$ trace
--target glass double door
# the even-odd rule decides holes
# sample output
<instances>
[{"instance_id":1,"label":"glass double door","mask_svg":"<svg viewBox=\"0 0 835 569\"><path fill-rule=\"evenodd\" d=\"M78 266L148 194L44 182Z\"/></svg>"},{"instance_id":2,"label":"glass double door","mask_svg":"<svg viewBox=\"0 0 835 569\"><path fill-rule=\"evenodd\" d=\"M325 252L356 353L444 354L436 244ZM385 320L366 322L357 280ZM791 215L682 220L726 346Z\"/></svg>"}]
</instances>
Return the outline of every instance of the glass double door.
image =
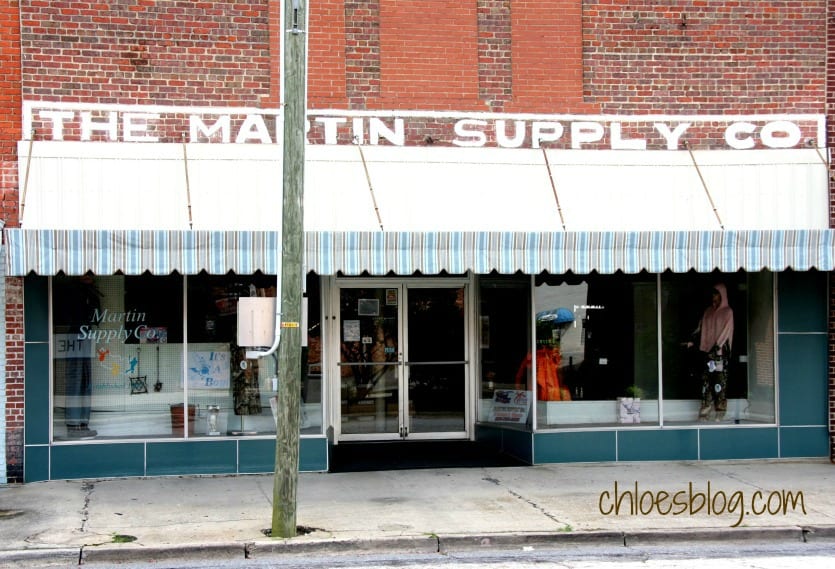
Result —
<instances>
[{"instance_id":1,"label":"glass double door","mask_svg":"<svg viewBox=\"0 0 835 569\"><path fill-rule=\"evenodd\" d=\"M339 285L338 289L340 405L339 410L340 440L366 440L467 438L467 387L468 367L466 341L465 284L411 286L404 284L358 286L352 283Z\"/></svg>"}]
</instances>

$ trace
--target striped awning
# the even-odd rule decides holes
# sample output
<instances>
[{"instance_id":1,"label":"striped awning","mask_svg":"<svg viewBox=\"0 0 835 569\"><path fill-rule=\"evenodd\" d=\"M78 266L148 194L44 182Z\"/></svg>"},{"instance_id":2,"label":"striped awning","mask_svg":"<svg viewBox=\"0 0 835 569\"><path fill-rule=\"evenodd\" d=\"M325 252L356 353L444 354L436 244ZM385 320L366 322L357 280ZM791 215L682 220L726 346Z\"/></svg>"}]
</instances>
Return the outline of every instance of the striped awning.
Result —
<instances>
[{"instance_id":1,"label":"striped awning","mask_svg":"<svg viewBox=\"0 0 835 569\"><path fill-rule=\"evenodd\" d=\"M304 268L322 275L360 275L465 273L566 273L663 272L761 270L835 270L835 229L814 230L562 232L306 232ZM7 276L70 274L168 274L227 273L250 274L258 271L277 275L280 262L280 234L271 231L81 230L10 229L5 229Z\"/></svg>"},{"instance_id":2,"label":"striped awning","mask_svg":"<svg viewBox=\"0 0 835 569\"><path fill-rule=\"evenodd\" d=\"M60 273L79 275L90 272L99 275L121 274L136 275L148 272L152 274L196 274L204 271L210 274L225 274L231 271L240 274L250 274L260 271L275 274L277 265L276 259L280 252L280 233L268 231L215 231L157 230L66 230L4 229L7 254L6 267L8 276L19 276L28 274L53 275Z\"/></svg>"}]
</instances>

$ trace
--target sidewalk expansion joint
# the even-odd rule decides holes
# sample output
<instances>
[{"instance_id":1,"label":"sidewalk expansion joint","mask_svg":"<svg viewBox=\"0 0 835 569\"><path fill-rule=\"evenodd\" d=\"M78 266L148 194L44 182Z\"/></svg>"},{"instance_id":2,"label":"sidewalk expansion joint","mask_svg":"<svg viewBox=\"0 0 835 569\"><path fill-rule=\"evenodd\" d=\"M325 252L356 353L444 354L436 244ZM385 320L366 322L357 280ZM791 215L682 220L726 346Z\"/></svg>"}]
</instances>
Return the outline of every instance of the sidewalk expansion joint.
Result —
<instances>
[{"instance_id":1,"label":"sidewalk expansion joint","mask_svg":"<svg viewBox=\"0 0 835 569\"><path fill-rule=\"evenodd\" d=\"M534 501L529 499L509 488L506 489L508 493L515 498L529 505L557 524L561 524L565 531L570 531L570 527L555 516L546 510ZM482 480L493 484L497 486L502 486L501 481L495 478L489 477L484 477Z\"/></svg>"},{"instance_id":2,"label":"sidewalk expansion joint","mask_svg":"<svg viewBox=\"0 0 835 569\"><path fill-rule=\"evenodd\" d=\"M90 516L89 508L92 496L95 486L93 482L84 482L81 487L81 489L84 493L83 505L81 511L81 523L80 530L83 534L86 531Z\"/></svg>"}]
</instances>

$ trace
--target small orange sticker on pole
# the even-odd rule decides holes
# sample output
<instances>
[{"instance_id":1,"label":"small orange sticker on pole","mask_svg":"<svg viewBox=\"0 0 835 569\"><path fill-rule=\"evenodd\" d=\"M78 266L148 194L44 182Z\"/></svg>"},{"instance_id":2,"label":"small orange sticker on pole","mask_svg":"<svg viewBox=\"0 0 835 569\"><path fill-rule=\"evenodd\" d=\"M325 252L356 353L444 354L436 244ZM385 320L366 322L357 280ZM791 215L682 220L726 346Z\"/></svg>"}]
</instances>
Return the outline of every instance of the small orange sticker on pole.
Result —
<instances>
[{"instance_id":1,"label":"small orange sticker on pole","mask_svg":"<svg viewBox=\"0 0 835 569\"><path fill-rule=\"evenodd\" d=\"M283 328L299 328L300 324L297 322L281 322L280 327Z\"/></svg>"}]
</instances>

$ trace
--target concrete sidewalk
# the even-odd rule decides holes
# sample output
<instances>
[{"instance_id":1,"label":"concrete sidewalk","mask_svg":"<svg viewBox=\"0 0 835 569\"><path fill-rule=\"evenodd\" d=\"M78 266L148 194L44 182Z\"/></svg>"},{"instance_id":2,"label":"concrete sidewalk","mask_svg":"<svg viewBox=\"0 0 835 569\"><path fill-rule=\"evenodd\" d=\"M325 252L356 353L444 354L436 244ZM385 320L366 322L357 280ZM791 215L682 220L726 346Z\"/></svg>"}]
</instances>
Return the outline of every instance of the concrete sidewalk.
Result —
<instances>
[{"instance_id":1,"label":"concrete sidewalk","mask_svg":"<svg viewBox=\"0 0 835 569\"><path fill-rule=\"evenodd\" d=\"M705 540L832 541L835 554L835 466L824 460L661 462L550 465L527 467L407 470L333 474L303 473L299 476L297 522L308 532L291 539L271 539L262 532L271 526L273 476L263 475L60 481L0 487L0 565L64 564L191 557L232 559L294 553L381 552L428 553L478 547L524 547L592 543L613 546L660 541Z\"/></svg>"}]
</instances>

